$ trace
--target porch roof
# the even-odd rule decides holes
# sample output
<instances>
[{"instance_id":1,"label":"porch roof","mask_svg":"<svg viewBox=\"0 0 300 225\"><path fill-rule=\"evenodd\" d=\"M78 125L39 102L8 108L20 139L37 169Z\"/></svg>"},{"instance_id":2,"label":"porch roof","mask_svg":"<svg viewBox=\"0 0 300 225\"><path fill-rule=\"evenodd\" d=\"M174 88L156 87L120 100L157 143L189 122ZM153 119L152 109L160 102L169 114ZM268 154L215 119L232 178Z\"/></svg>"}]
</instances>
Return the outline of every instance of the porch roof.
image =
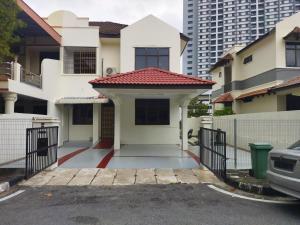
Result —
<instances>
[{"instance_id":1,"label":"porch roof","mask_svg":"<svg viewBox=\"0 0 300 225\"><path fill-rule=\"evenodd\" d=\"M291 88L298 87L300 86L300 76L293 78L282 83L271 88L270 87L270 91L279 91L285 89Z\"/></svg>"},{"instance_id":2,"label":"porch roof","mask_svg":"<svg viewBox=\"0 0 300 225\"><path fill-rule=\"evenodd\" d=\"M148 68L125 73L118 74L107 77L102 78L98 78L89 82L95 88L157 88L172 88L187 89L191 88L198 89L196 88L206 89L210 89L215 82L201 79L196 77L180 74L157 68Z\"/></svg>"},{"instance_id":3,"label":"porch roof","mask_svg":"<svg viewBox=\"0 0 300 225\"><path fill-rule=\"evenodd\" d=\"M236 98L238 100L243 100L248 98L252 98L257 96L264 95L269 93L269 88L263 88L265 89L261 89L249 92L241 95Z\"/></svg>"}]
</instances>

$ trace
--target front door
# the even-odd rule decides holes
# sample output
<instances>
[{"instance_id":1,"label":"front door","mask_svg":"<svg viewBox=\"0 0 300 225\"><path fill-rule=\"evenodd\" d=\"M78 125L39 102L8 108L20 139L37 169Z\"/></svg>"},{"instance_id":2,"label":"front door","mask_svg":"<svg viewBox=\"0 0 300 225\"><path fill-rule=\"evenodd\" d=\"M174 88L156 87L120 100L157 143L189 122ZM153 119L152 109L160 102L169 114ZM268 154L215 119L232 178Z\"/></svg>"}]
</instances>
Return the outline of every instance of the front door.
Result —
<instances>
[{"instance_id":1,"label":"front door","mask_svg":"<svg viewBox=\"0 0 300 225\"><path fill-rule=\"evenodd\" d=\"M102 139L105 138L114 138L114 106L109 104L110 105L107 105L103 104L101 108L101 133Z\"/></svg>"}]
</instances>

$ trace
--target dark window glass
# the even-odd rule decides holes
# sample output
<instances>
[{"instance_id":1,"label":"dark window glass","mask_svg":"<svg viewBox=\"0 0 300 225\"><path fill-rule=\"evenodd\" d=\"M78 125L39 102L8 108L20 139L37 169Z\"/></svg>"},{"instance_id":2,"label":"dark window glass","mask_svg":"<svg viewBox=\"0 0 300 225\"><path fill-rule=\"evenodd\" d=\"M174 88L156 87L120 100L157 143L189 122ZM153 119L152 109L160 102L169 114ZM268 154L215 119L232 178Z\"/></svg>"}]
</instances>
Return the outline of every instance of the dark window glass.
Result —
<instances>
[{"instance_id":1,"label":"dark window glass","mask_svg":"<svg viewBox=\"0 0 300 225\"><path fill-rule=\"evenodd\" d=\"M91 104L76 104L78 105L73 105L73 125L92 125L93 121L93 105Z\"/></svg>"},{"instance_id":2,"label":"dark window glass","mask_svg":"<svg viewBox=\"0 0 300 225\"><path fill-rule=\"evenodd\" d=\"M136 99L135 102L135 124L138 125L169 125L170 123L170 104L169 99Z\"/></svg>"},{"instance_id":3,"label":"dark window glass","mask_svg":"<svg viewBox=\"0 0 300 225\"><path fill-rule=\"evenodd\" d=\"M149 67L155 67L167 70L169 70L169 48L136 48L135 51L135 70L142 69Z\"/></svg>"},{"instance_id":4,"label":"dark window glass","mask_svg":"<svg viewBox=\"0 0 300 225\"><path fill-rule=\"evenodd\" d=\"M300 43L286 43L286 63L287 67L300 67Z\"/></svg>"}]
</instances>

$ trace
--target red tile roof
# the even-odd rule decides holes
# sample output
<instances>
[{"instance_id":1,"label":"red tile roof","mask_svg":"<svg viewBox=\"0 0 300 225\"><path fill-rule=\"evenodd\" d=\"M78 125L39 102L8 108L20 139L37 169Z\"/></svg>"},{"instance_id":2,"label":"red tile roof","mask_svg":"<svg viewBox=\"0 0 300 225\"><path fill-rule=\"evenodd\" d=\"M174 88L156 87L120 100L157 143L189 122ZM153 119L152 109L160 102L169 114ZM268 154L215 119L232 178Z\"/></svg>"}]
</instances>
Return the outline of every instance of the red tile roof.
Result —
<instances>
[{"instance_id":1,"label":"red tile roof","mask_svg":"<svg viewBox=\"0 0 300 225\"><path fill-rule=\"evenodd\" d=\"M212 103L222 103L229 102L233 102L233 98L231 94L232 93L225 93L221 95Z\"/></svg>"},{"instance_id":2,"label":"red tile roof","mask_svg":"<svg viewBox=\"0 0 300 225\"><path fill-rule=\"evenodd\" d=\"M184 86L204 86L206 85L210 87L215 83L213 81L205 80L196 77L175 73L157 68L147 68L130 72L113 75L108 77L100 78L90 81L89 83L96 86L108 86L115 85L119 86L128 85L132 85L133 87L146 85L147 86L179 86L183 85Z\"/></svg>"},{"instance_id":3,"label":"red tile roof","mask_svg":"<svg viewBox=\"0 0 300 225\"><path fill-rule=\"evenodd\" d=\"M266 89L261 89L247 93L241 95L236 98L238 100L242 100L246 98L255 97L261 95L268 94L269 92L269 88L264 88Z\"/></svg>"}]
</instances>

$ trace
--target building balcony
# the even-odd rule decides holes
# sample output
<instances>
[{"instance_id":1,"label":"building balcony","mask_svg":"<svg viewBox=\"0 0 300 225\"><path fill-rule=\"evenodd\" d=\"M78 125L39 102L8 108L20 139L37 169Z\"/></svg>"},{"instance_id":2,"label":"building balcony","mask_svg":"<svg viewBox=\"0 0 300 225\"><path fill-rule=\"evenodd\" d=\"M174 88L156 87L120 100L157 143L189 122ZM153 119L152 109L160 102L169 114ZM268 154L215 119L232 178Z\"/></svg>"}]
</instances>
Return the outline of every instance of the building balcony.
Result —
<instances>
[{"instance_id":1,"label":"building balcony","mask_svg":"<svg viewBox=\"0 0 300 225\"><path fill-rule=\"evenodd\" d=\"M29 71L26 70L23 66L18 63L14 62L5 62L0 64L0 73L1 81L13 80L19 82L20 82L36 87L40 89L42 88L42 82L43 78L42 75L38 75Z\"/></svg>"}]
</instances>

